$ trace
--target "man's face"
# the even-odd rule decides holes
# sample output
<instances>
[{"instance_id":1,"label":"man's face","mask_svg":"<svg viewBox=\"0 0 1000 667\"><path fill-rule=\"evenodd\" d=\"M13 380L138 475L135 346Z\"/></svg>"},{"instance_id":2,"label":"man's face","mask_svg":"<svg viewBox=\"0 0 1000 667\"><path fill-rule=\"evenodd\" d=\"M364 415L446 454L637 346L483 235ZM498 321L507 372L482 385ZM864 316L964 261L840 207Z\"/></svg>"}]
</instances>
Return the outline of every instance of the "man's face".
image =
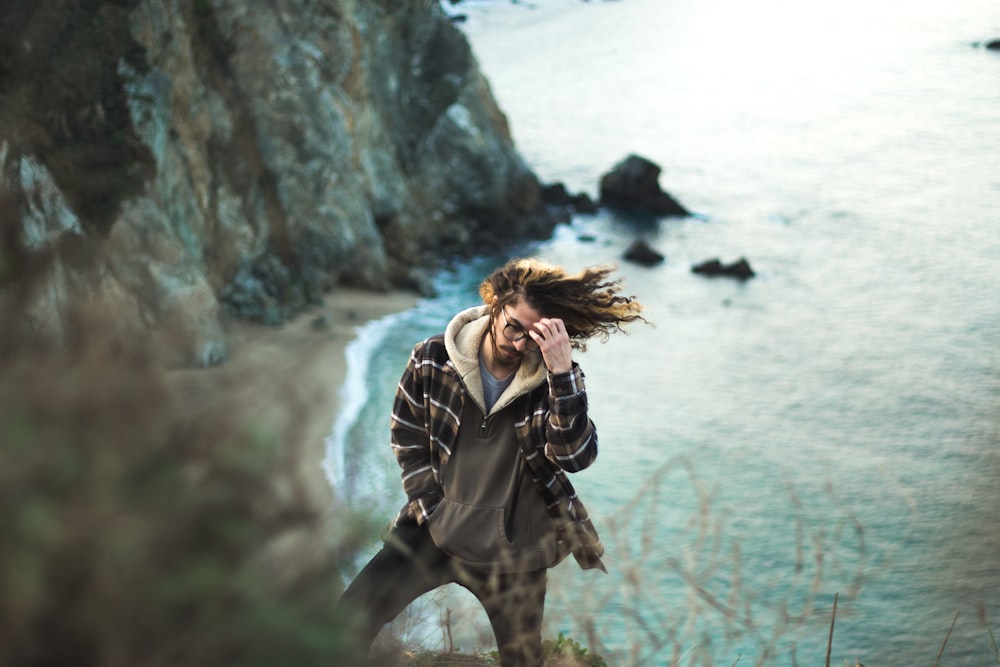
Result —
<instances>
[{"instance_id":1,"label":"man's face","mask_svg":"<svg viewBox=\"0 0 1000 667\"><path fill-rule=\"evenodd\" d=\"M538 313L522 299L519 300L502 308L500 314L494 318L493 329L495 360L499 365L509 368L516 368L521 362L525 354L529 350L537 347L528 333L543 316Z\"/></svg>"}]
</instances>

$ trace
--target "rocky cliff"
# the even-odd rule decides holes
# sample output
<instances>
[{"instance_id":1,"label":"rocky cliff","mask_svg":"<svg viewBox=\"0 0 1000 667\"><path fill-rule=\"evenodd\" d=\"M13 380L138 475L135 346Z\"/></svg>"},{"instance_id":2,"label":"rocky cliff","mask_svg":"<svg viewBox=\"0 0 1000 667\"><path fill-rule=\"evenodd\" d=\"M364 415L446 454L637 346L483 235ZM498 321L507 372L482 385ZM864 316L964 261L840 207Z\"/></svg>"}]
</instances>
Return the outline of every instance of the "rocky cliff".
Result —
<instances>
[{"instance_id":1,"label":"rocky cliff","mask_svg":"<svg viewBox=\"0 0 1000 667\"><path fill-rule=\"evenodd\" d=\"M8 0L0 30L0 215L4 215L0 268L0 296L25 286L26 267L36 267L30 298L19 303L20 324L59 335L66 305L95 297L112 303L120 329L157 340L175 364L204 365L222 361L228 352L223 313L276 324L342 284L382 289L392 286L417 287L437 256L479 249L501 238L548 235L556 221L542 203L540 184L516 152L508 127L468 44L434 0L96 0L55 3Z\"/></svg>"}]
</instances>

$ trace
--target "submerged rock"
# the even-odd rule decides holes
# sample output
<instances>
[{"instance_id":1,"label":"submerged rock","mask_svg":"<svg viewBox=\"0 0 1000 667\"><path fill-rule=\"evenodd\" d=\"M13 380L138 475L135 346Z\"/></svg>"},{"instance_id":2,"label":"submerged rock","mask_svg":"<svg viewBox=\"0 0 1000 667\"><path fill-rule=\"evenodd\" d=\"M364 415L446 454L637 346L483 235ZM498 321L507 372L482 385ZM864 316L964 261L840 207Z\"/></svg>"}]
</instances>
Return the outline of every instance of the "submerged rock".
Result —
<instances>
[{"instance_id":1,"label":"submerged rock","mask_svg":"<svg viewBox=\"0 0 1000 667\"><path fill-rule=\"evenodd\" d=\"M667 216L689 216L690 212L668 193L662 190L659 184L660 166L646 158L632 154L614 166L612 170L603 175L600 181L600 199L602 204L636 212Z\"/></svg>"},{"instance_id":2,"label":"submerged rock","mask_svg":"<svg viewBox=\"0 0 1000 667\"><path fill-rule=\"evenodd\" d=\"M976 48L983 48L989 50L996 51L1000 51L1000 38L984 41L980 41L972 42L971 45Z\"/></svg>"},{"instance_id":3,"label":"submerged rock","mask_svg":"<svg viewBox=\"0 0 1000 667\"><path fill-rule=\"evenodd\" d=\"M665 261L665 256L656 250L647 242L643 240L635 240L628 248L624 254L624 259L647 267L657 265Z\"/></svg>"}]
</instances>

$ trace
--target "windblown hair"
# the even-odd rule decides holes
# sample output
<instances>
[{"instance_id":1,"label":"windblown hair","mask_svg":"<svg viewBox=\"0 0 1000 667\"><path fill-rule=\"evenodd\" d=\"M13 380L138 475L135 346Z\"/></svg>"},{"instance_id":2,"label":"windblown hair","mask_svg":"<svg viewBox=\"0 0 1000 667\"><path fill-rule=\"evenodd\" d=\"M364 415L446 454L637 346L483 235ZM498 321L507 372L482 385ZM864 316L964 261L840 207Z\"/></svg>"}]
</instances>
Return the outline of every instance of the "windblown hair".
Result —
<instances>
[{"instance_id":1,"label":"windblown hair","mask_svg":"<svg viewBox=\"0 0 1000 667\"><path fill-rule=\"evenodd\" d=\"M488 276L480 285L480 295L491 310L491 315L496 318L503 307L524 298L531 307L544 317L563 319L574 349L585 349L587 340L596 336L605 341L615 331L624 331L623 325L639 320L646 321L641 315L642 305L634 296L620 296L621 279L608 279L615 267L589 267L572 276L560 267L529 258L511 260Z\"/></svg>"}]
</instances>

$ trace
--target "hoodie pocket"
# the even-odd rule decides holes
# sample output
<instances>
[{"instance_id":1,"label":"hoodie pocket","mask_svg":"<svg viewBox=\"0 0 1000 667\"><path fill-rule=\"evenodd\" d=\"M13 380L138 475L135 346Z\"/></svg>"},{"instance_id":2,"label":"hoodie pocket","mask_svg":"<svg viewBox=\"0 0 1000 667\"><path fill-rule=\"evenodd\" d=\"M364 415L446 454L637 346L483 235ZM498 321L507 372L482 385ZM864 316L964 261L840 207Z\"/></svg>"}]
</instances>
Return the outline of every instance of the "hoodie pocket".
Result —
<instances>
[{"instance_id":1,"label":"hoodie pocket","mask_svg":"<svg viewBox=\"0 0 1000 667\"><path fill-rule=\"evenodd\" d=\"M512 545L505 532L504 521L505 512L503 507L482 507L463 504L446 498L442 500L427 521L428 529L435 544L442 550L456 558L471 564L490 564L502 562L506 558L513 558Z\"/></svg>"}]
</instances>

